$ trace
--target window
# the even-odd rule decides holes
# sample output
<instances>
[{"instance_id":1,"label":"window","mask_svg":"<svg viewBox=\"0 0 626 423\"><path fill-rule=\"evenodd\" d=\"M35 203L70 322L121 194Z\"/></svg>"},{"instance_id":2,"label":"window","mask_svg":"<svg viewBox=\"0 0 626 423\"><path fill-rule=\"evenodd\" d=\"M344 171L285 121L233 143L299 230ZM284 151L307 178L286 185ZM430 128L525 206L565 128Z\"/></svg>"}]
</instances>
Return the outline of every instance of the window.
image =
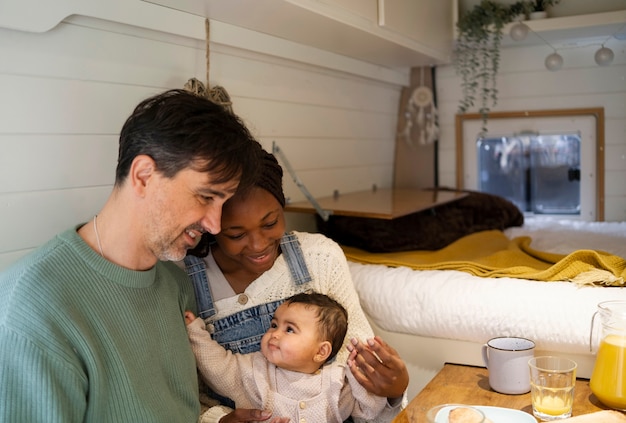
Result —
<instances>
[{"instance_id":1,"label":"window","mask_svg":"<svg viewBox=\"0 0 626 423\"><path fill-rule=\"evenodd\" d=\"M523 184L524 193L519 198L526 201L522 208L538 209L537 216L548 218L555 215L589 221L604 221L604 110L600 108L578 109L532 110L490 113L488 124L489 134L483 137L485 146L489 144L488 140L497 139L489 148L513 148L517 142L519 151L518 158L527 160L528 171L524 178L519 179ZM479 151L476 144L482 129L482 115L477 113L456 115L456 187L460 189L480 190L481 176L478 171ZM574 195L569 192L574 190L579 183L579 200L575 202ZM555 148L560 152L556 158L546 159ZM567 169L567 184L565 184L563 171L555 169L560 166ZM569 161L577 156L579 160L578 167ZM560 178L550 178L550 173L560 173ZM577 213L572 210L578 202L580 209ZM495 136L490 134L504 134L507 141L502 141L502 135ZM492 158L492 166L500 164ZM538 171L533 174L529 170L533 168ZM507 160L515 157L507 154ZM558 190L559 196L554 195ZM575 152L578 144L579 150Z\"/></svg>"},{"instance_id":2,"label":"window","mask_svg":"<svg viewBox=\"0 0 626 423\"><path fill-rule=\"evenodd\" d=\"M531 133L497 137L481 138L477 139L478 191L499 195L511 201L523 212L539 214L556 214L579 215L581 210L580 179L580 150L581 140L580 133L558 134L535 134Z\"/></svg>"}]
</instances>

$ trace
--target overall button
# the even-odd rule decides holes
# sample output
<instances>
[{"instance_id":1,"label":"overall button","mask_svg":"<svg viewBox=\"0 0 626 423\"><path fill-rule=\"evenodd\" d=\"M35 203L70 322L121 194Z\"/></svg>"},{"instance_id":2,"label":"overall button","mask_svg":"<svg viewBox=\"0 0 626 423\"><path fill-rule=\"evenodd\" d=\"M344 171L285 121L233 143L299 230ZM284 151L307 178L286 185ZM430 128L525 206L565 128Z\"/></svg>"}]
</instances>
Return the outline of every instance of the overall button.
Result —
<instances>
[{"instance_id":1,"label":"overall button","mask_svg":"<svg viewBox=\"0 0 626 423\"><path fill-rule=\"evenodd\" d=\"M244 305L248 302L248 298L246 294L240 294L238 298L238 303L242 305Z\"/></svg>"}]
</instances>

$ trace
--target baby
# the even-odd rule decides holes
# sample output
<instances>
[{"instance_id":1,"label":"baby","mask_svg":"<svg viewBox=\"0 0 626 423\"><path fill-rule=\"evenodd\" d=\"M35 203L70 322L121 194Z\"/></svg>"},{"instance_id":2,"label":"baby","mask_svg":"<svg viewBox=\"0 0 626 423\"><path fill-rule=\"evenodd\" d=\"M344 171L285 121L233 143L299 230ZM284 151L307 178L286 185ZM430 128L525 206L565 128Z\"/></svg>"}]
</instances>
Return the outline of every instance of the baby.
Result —
<instances>
[{"instance_id":1,"label":"baby","mask_svg":"<svg viewBox=\"0 0 626 423\"><path fill-rule=\"evenodd\" d=\"M358 383L345 363L337 363L332 360L342 346L347 330L347 312L338 302L323 294L309 292L297 294L287 299L277 308L268 330L261 339L261 351L248 354L234 354L219 345L206 330L204 322L189 312L184 313L191 345L202 377L209 387L219 394L233 399L238 408L251 408L272 410L274 416L288 417L295 422L343 422L350 416L372 419L378 416L387 403L387 399L369 393Z\"/></svg>"}]
</instances>

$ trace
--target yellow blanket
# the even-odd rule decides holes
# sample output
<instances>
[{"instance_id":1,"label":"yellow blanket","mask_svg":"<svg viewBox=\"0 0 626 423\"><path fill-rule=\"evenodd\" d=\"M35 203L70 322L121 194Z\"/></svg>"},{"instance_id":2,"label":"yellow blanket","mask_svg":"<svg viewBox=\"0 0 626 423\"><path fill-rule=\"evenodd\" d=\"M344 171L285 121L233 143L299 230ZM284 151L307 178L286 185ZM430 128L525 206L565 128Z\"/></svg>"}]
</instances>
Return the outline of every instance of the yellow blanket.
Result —
<instances>
[{"instance_id":1,"label":"yellow blanket","mask_svg":"<svg viewBox=\"0 0 626 423\"><path fill-rule=\"evenodd\" d=\"M352 261L369 264L380 264L392 267L404 266L419 270L458 270L482 277L508 277L541 281L571 281L582 285L589 284L612 286L623 286L626 275L626 259L601 251L589 250L579 250L567 255L557 254L539 251L530 247L531 238L525 236L509 240L501 231L491 230L476 233L463 237L440 250L432 251L410 251L390 253L371 253L352 247L342 246L347 258Z\"/></svg>"}]
</instances>

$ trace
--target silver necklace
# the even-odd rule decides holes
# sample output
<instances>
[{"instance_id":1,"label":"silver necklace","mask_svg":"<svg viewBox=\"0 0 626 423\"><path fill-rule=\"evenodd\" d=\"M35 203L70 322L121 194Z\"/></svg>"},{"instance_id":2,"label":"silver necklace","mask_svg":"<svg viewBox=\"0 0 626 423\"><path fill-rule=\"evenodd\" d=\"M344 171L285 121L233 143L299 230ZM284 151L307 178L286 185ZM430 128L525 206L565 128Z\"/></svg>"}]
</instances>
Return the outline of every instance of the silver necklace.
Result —
<instances>
[{"instance_id":1,"label":"silver necklace","mask_svg":"<svg viewBox=\"0 0 626 423\"><path fill-rule=\"evenodd\" d=\"M95 232L97 244L99 249L100 255L104 258L105 258L103 252L97 227L97 215L95 215L93 221L94 232Z\"/></svg>"}]
</instances>

